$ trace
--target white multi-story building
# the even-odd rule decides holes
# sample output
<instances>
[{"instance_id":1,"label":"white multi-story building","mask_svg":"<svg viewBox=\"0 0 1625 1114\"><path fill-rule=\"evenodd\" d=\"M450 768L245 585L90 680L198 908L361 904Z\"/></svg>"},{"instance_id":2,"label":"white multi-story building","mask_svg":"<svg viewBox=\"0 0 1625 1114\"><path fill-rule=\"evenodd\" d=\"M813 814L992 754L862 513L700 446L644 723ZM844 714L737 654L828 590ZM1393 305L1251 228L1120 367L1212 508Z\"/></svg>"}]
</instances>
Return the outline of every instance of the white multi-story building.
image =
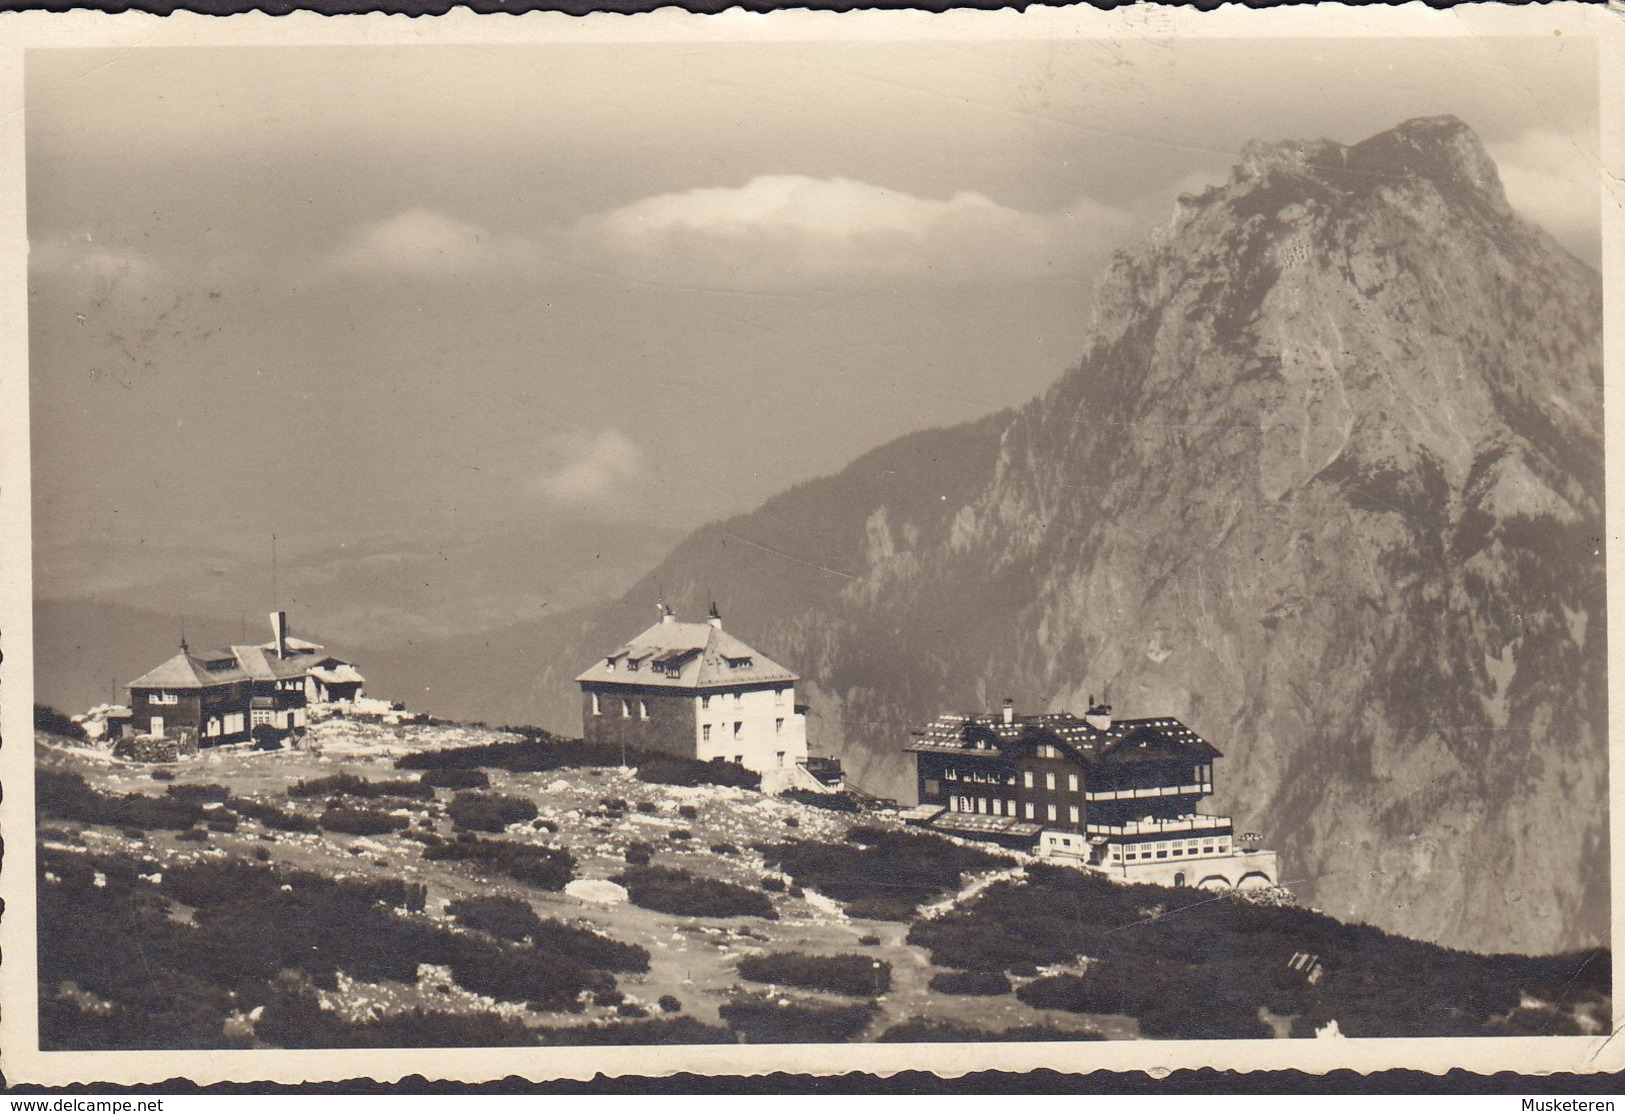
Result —
<instances>
[{"instance_id":1,"label":"white multi-story building","mask_svg":"<svg viewBox=\"0 0 1625 1114\"><path fill-rule=\"evenodd\" d=\"M682 622L662 604L660 621L596 662L577 678L583 698L583 736L586 740L693 759L733 762L787 784L808 759L804 708L795 704L797 675L725 631L714 604L707 623Z\"/></svg>"}]
</instances>

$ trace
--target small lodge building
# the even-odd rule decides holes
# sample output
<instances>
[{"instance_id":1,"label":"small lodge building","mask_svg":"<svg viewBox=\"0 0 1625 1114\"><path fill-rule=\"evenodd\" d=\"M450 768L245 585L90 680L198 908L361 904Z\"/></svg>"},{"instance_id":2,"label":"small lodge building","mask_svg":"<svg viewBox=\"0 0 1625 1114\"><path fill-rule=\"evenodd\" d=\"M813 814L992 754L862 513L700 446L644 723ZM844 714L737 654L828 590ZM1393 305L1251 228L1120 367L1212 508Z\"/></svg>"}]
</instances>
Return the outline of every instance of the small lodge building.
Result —
<instances>
[{"instance_id":1,"label":"small lodge building","mask_svg":"<svg viewBox=\"0 0 1625 1114\"><path fill-rule=\"evenodd\" d=\"M705 761L731 761L764 775L764 787L820 784L807 770L806 709L795 701L796 674L722 629L722 618L713 603L707 622L681 622L670 608L661 603L659 621L603 657L576 678L582 694L584 740Z\"/></svg>"},{"instance_id":2,"label":"small lodge building","mask_svg":"<svg viewBox=\"0 0 1625 1114\"><path fill-rule=\"evenodd\" d=\"M1012 701L1006 700L1001 714L943 713L917 733L905 749L915 754L920 806L904 815L912 822L949 835L988 839L1132 881L1209 888L1255 888L1276 883L1276 853L1238 849L1231 818L1199 813L1199 802L1213 791L1213 767L1221 752L1175 718L1113 719L1110 706L1092 700L1083 717L1067 712L1017 715Z\"/></svg>"},{"instance_id":3,"label":"small lodge building","mask_svg":"<svg viewBox=\"0 0 1625 1114\"><path fill-rule=\"evenodd\" d=\"M285 611L271 614L273 640L261 645L237 645L221 650L194 651L183 641L178 654L129 684L130 712L127 729L132 734L162 737L190 734L202 748L250 741L255 727L268 726L280 736L302 732L307 724L307 706L316 702L356 699L365 681L352 665L324 654L322 646L289 637Z\"/></svg>"}]
</instances>

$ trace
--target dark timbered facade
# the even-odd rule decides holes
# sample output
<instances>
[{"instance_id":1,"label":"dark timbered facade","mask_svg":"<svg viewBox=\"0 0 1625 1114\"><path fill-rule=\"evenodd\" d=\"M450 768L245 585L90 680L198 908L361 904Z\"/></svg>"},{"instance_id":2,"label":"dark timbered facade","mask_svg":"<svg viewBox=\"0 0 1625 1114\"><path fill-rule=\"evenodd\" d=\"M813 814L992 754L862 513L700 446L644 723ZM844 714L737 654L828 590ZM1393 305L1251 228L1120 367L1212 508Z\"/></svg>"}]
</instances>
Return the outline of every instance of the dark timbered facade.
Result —
<instances>
[{"instance_id":1,"label":"dark timbered facade","mask_svg":"<svg viewBox=\"0 0 1625 1114\"><path fill-rule=\"evenodd\" d=\"M1237 855L1231 819L1199 813L1198 803L1213 791L1213 767L1221 752L1174 717L1113 719L1109 706L1093 704L1083 717L1066 712L1018 715L1008 700L1001 714L944 713L916 733L906 749L915 755L920 806L910 815L914 821L946 833L985 838L1124 874L1165 876L1175 884L1237 884L1237 868L1206 870L1213 862ZM1273 853L1257 852L1271 858L1254 865L1253 874L1273 882Z\"/></svg>"}]
</instances>

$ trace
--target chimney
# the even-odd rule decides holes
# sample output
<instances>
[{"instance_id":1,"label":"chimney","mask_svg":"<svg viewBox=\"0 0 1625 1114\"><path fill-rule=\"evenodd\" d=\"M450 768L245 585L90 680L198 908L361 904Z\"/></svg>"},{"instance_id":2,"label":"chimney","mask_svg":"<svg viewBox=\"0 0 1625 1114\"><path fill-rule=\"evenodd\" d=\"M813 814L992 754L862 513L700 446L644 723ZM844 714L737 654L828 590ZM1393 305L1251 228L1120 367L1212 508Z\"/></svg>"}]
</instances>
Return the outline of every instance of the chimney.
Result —
<instances>
[{"instance_id":1,"label":"chimney","mask_svg":"<svg viewBox=\"0 0 1625 1114\"><path fill-rule=\"evenodd\" d=\"M674 610L662 601L658 606L661 613L661 623L671 623L675 622L675 615Z\"/></svg>"},{"instance_id":2,"label":"chimney","mask_svg":"<svg viewBox=\"0 0 1625 1114\"><path fill-rule=\"evenodd\" d=\"M287 620L285 611L278 611L270 614L276 655L280 659L287 657Z\"/></svg>"},{"instance_id":3,"label":"chimney","mask_svg":"<svg viewBox=\"0 0 1625 1114\"><path fill-rule=\"evenodd\" d=\"M1091 697L1090 706L1084 718L1087 725L1102 733L1110 730L1112 725L1112 709L1110 704L1096 704Z\"/></svg>"},{"instance_id":4,"label":"chimney","mask_svg":"<svg viewBox=\"0 0 1625 1114\"><path fill-rule=\"evenodd\" d=\"M1003 702L1002 716L1004 725L1012 725L1015 720L1015 710L1013 698L1005 698Z\"/></svg>"},{"instance_id":5,"label":"chimney","mask_svg":"<svg viewBox=\"0 0 1625 1114\"><path fill-rule=\"evenodd\" d=\"M713 601L710 606L708 621L709 625L720 630L722 626L721 615L715 602Z\"/></svg>"}]
</instances>

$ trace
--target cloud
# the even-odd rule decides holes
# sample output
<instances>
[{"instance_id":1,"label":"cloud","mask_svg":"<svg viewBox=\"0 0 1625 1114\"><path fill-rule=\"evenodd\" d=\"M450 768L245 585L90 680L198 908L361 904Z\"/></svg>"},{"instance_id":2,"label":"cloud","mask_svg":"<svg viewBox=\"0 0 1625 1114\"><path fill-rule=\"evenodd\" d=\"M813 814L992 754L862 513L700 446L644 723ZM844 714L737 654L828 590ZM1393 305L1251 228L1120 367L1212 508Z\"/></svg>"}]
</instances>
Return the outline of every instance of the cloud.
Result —
<instances>
[{"instance_id":1,"label":"cloud","mask_svg":"<svg viewBox=\"0 0 1625 1114\"><path fill-rule=\"evenodd\" d=\"M110 285L143 281L157 277L162 271L151 259L119 247L98 243L90 232L30 243L29 270L36 275L68 276L92 280Z\"/></svg>"},{"instance_id":2,"label":"cloud","mask_svg":"<svg viewBox=\"0 0 1625 1114\"><path fill-rule=\"evenodd\" d=\"M1509 202L1520 212L1542 226L1578 257L1596 264L1600 259L1600 228L1599 163L1594 141L1580 141L1575 135L1549 130L1529 130L1510 140L1488 144L1489 153L1496 162Z\"/></svg>"},{"instance_id":3,"label":"cloud","mask_svg":"<svg viewBox=\"0 0 1625 1114\"><path fill-rule=\"evenodd\" d=\"M469 272L516 248L513 239L496 237L482 228L425 208L414 208L356 230L325 262L327 268L348 271L439 277Z\"/></svg>"},{"instance_id":4,"label":"cloud","mask_svg":"<svg viewBox=\"0 0 1625 1114\"><path fill-rule=\"evenodd\" d=\"M980 192L962 191L942 201L850 179L775 175L755 177L741 187L713 187L657 195L578 221L568 232L578 251L600 255L622 270L675 285L745 289L785 289L812 285L922 280L949 282L986 278L1035 278L1076 274L1111 246L1128 221L1127 215L1084 197L1059 212L1039 213L1004 207Z\"/></svg>"},{"instance_id":5,"label":"cloud","mask_svg":"<svg viewBox=\"0 0 1625 1114\"><path fill-rule=\"evenodd\" d=\"M552 437L544 447L551 462L540 480L540 487L548 496L562 503L577 503L606 496L622 484L639 476L643 469L641 453L636 444L618 430L606 429L594 435L570 434Z\"/></svg>"}]
</instances>

